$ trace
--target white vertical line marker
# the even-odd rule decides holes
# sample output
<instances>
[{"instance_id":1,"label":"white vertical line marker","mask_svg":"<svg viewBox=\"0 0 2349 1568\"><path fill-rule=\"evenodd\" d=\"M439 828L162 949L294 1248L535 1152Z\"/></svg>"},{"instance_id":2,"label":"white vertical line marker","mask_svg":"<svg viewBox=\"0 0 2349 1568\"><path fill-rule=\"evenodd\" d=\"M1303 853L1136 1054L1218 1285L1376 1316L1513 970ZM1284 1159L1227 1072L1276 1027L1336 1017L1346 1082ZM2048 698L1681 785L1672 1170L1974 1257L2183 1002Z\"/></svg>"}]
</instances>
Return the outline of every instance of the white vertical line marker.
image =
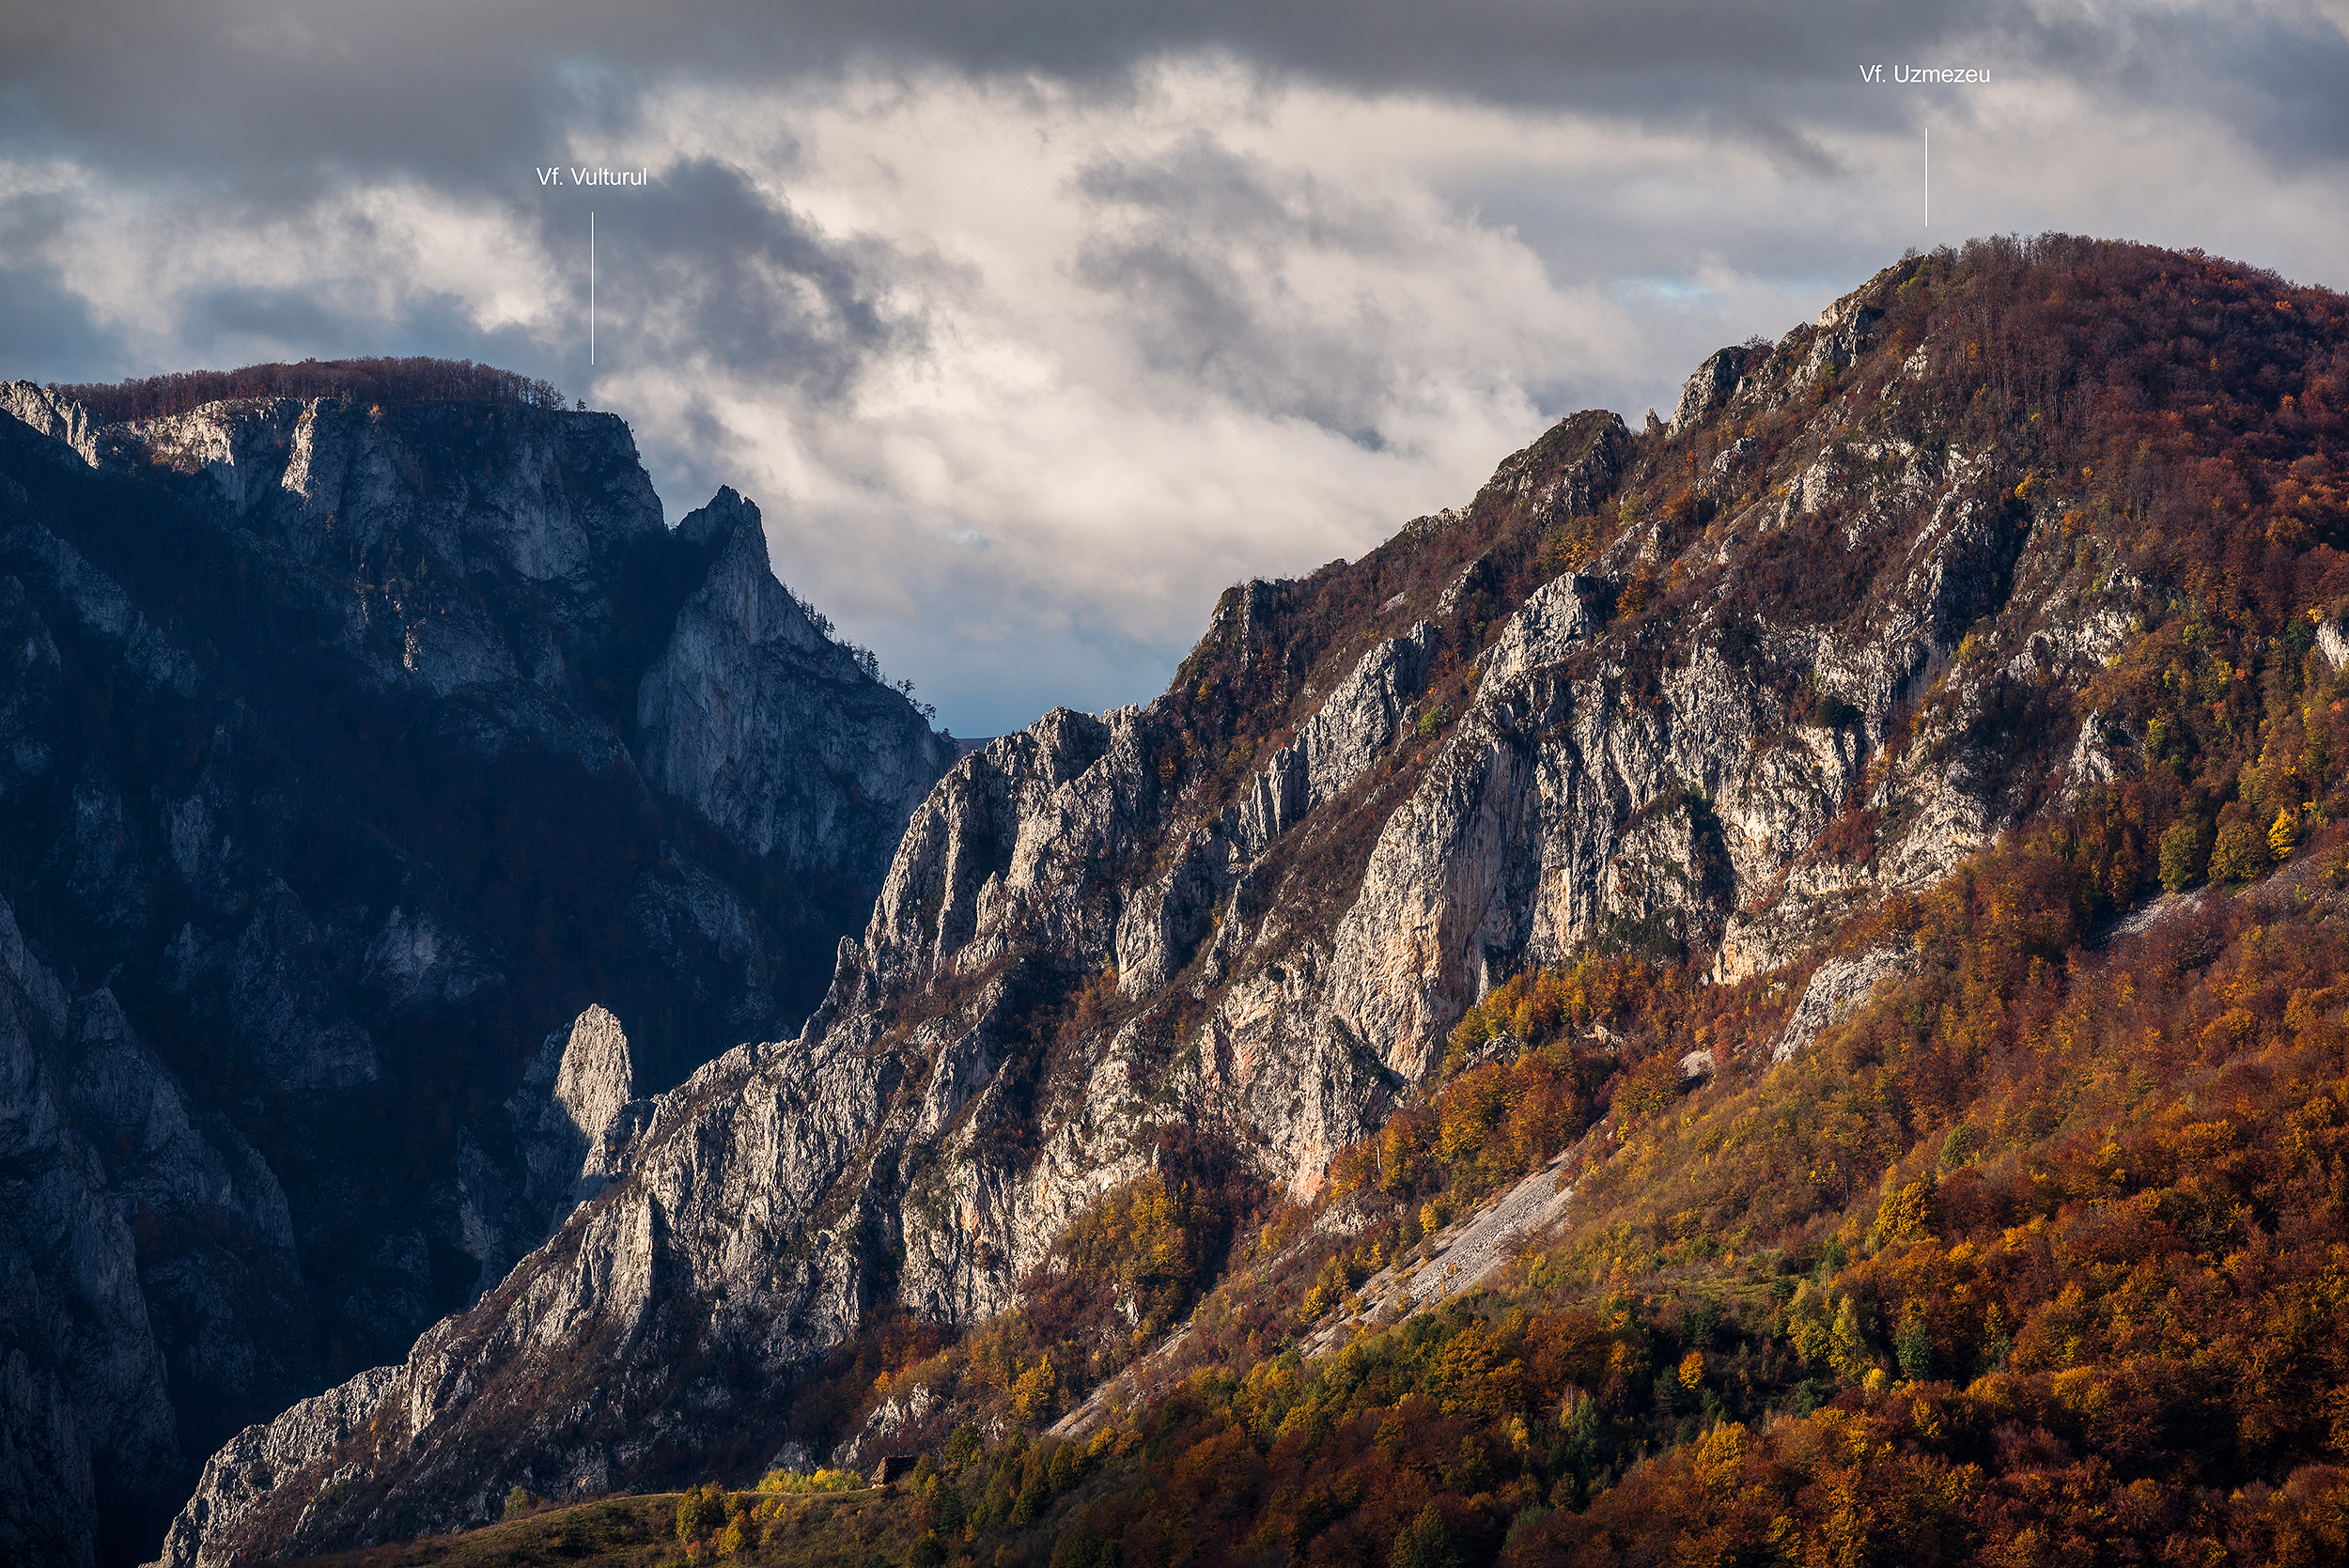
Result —
<instances>
[{"instance_id":1,"label":"white vertical line marker","mask_svg":"<svg viewBox=\"0 0 2349 1568\"><path fill-rule=\"evenodd\" d=\"M1924 225L1929 231L1930 222L1930 132L1928 125L1924 130L1923 151L1923 197Z\"/></svg>"},{"instance_id":2,"label":"white vertical line marker","mask_svg":"<svg viewBox=\"0 0 2349 1568\"><path fill-rule=\"evenodd\" d=\"M596 322L596 299L595 215L591 210L591 366L595 364Z\"/></svg>"}]
</instances>

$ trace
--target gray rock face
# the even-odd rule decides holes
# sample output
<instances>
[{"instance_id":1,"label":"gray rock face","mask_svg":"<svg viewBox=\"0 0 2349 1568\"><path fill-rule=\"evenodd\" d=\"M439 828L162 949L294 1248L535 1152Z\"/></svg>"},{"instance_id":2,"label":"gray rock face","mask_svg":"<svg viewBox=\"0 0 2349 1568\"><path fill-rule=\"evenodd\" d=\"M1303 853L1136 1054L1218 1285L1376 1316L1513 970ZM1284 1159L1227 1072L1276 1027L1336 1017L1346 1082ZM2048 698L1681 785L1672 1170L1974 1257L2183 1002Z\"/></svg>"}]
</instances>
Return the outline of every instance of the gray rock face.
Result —
<instances>
[{"instance_id":1,"label":"gray rock face","mask_svg":"<svg viewBox=\"0 0 2349 1568\"><path fill-rule=\"evenodd\" d=\"M318 639L323 656L349 655L360 684L394 698L467 695L473 717L462 738L489 748L524 736L604 768L622 754L617 737L553 696L571 696L612 640L615 607L609 585L640 549L661 540L660 514L623 426L608 416L540 416L528 429L471 428L451 411L408 423L385 421L333 401L247 400L206 406L185 415L88 431L81 409L45 422L58 442L83 430L93 467L160 486L226 534L226 544L248 551L247 575L264 577L257 602L244 606L274 633ZM101 631L139 642L132 653L190 696L207 678L142 608L141 585L82 538L73 515L122 504L122 487L48 487L68 510L20 529L14 548L34 554ZM443 474L445 446L469 442L487 473ZM39 455L18 440L9 456L30 461Z\"/></svg>"},{"instance_id":2,"label":"gray rock face","mask_svg":"<svg viewBox=\"0 0 2349 1568\"><path fill-rule=\"evenodd\" d=\"M1674 437L1685 433L1732 398L1739 383L1746 357L1743 349L1726 348L1710 357L1684 382L1684 389L1666 430Z\"/></svg>"},{"instance_id":3,"label":"gray rock face","mask_svg":"<svg viewBox=\"0 0 2349 1568\"><path fill-rule=\"evenodd\" d=\"M19 380L0 384L0 411L11 415L39 433L60 442L93 466L97 460L96 442L98 430L86 409L54 392L28 381Z\"/></svg>"},{"instance_id":4,"label":"gray rock face","mask_svg":"<svg viewBox=\"0 0 2349 1568\"><path fill-rule=\"evenodd\" d=\"M887 853L787 861L786 842L890 845L947 756L914 708L803 622L802 665L771 660L723 603L777 594L748 504L721 495L739 527L667 530L626 427L614 417L490 403L363 408L334 400L243 399L110 427L39 387L0 389L0 886L65 1011L32 1031L23 1092L59 1118L19 1229L0 1236L0 1272L29 1281L8 1421L25 1497L52 1499L59 1550L107 1565L148 1555L207 1454L242 1427L409 1347L429 1325L494 1285L612 1173L657 1089L742 1038L794 1030L823 994L839 936L862 926ZM651 668L732 671L754 687L737 722L700 737L714 770L774 794L759 822L671 795L638 752L639 690ZM50 1265L76 1226L89 1231L77 1275ZM825 714L822 747L770 731ZM161 1423L132 1390L131 1367L150 1367ZM529 1047L556 1032L541 1085Z\"/></svg>"},{"instance_id":5,"label":"gray rock face","mask_svg":"<svg viewBox=\"0 0 2349 1568\"><path fill-rule=\"evenodd\" d=\"M867 888L878 887L905 820L954 759L952 749L894 692L878 684L851 654L821 632L771 570L758 509L728 489L680 525L681 536L717 554L708 578L681 608L668 647L645 675L637 698L640 753L648 778L762 854L774 854L795 872L834 871Z\"/></svg>"},{"instance_id":6,"label":"gray rock face","mask_svg":"<svg viewBox=\"0 0 2349 1568\"><path fill-rule=\"evenodd\" d=\"M572 1207L601 1190L616 1172L641 1120L649 1114L650 1102L635 1099L628 1041L617 1018L599 1004L585 1010L568 1031L552 1033L506 1109L516 1125L527 1172L526 1192L529 1210L549 1215L557 1223Z\"/></svg>"},{"instance_id":7,"label":"gray rock face","mask_svg":"<svg viewBox=\"0 0 2349 1568\"><path fill-rule=\"evenodd\" d=\"M11 1560L88 1564L94 1560L98 1477L137 1477L177 1457L163 1363L146 1320L130 1227L109 1195L99 1156L71 1126L47 1058L66 1052L71 1013L64 986L26 951L12 910L0 904L0 1238L8 1288L0 1302L0 1545Z\"/></svg>"},{"instance_id":8,"label":"gray rock face","mask_svg":"<svg viewBox=\"0 0 2349 1568\"><path fill-rule=\"evenodd\" d=\"M444 409L419 417L393 418L333 399L243 399L206 405L185 414L109 427L94 436L95 465L106 472L171 475L192 493L217 501L241 526L300 563L358 588L341 607L342 634L386 681L421 685L435 695L521 683L559 691L595 666L614 632L612 585L634 547L661 539L661 514L626 427L615 416L514 410L503 420ZM506 579L532 613L526 619L462 587L483 573ZM584 748L607 767L616 749L610 737L552 722L546 737ZM515 692L506 701L528 706L530 694Z\"/></svg>"},{"instance_id":9,"label":"gray rock face","mask_svg":"<svg viewBox=\"0 0 2349 1568\"><path fill-rule=\"evenodd\" d=\"M400 1367L377 1369L237 1438L209 1464L195 1498L172 1527L163 1562L226 1564L242 1540L304 1538L346 1526L353 1514L425 1529L434 1518L491 1516L517 1477L545 1496L610 1489L649 1452L698 1441L712 1414L740 1405L762 1367L789 1368L857 1326L863 1300L852 1228L872 1214L829 1215L844 1176L870 1169L859 1156L903 1073L894 1060L821 1044L807 1051L774 1046L738 1048L658 1101L648 1126L634 1139L624 1182L577 1209L554 1237L509 1274L482 1306L428 1330ZM542 1378L537 1411L512 1426L513 1406L483 1390L483 1374ZM691 1354L704 1343L753 1359L721 1367ZM730 1107L722 1136L708 1135L718 1107ZM271 1484L253 1483L257 1462Z\"/></svg>"},{"instance_id":10,"label":"gray rock face","mask_svg":"<svg viewBox=\"0 0 2349 1568\"><path fill-rule=\"evenodd\" d=\"M390 1368L374 1369L319 1395L298 1402L268 1425L248 1427L210 1457L205 1465L194 1501L175 1519L163 1545L163 1561L196 1560L200 1541L230 1535L260 1505L276 1498L279 1477L298 1475L306 1461L342 1442L376 1414L393 1379ZM216 1554L202 1560L228 1561Z\"/></svg>"},{"instance_id":11,"label":"gray rock face","mask_svg":"<svg viewBox=\"0 0 2349 1568\"><path fill-rule=\"evenodd\" d=\"M1879 949L1858 955L1833 956L1822 962L1811 977L1771 1050L1772 1063L1782 1063L1795 1057L1821 1032L1867 1001L1879 982L1906 973L1909 966L1897 951Z\"/></svg>"},{"instance_id":12,"label":"gray rock face","mask_svg":"<svg viewBox=\"0 0 2349 1568\"><path fill-rule=\"evenodd\" d=\"M161 1518L186 1437L208 1447L224 1434L207 1406L249 1407L289 1398L317 1370L272 1330L274 1320L299 1309L299 1274L285 1197L265 1164L223 1119L190 1116L170 1075L133 1033L109 990L75 997L27 949L11 909L0 902L0 1255L10 1281L0 1312L0 1442L9 1475L0 1490L0 1544L11 1561L94 1562L102 1496L118 1526Z\"/></svg>"},{"instance_id":13,"label":"gray rock face","mask_svg":"<svg viewBox=\"0 0 2349 1568\"><path fill-rule=\"evenodd\" d=\"M466 1130L458 1157L459 1220L464 1252L478 1264L472 1295L489 1292L579 1204L607 1187L631 1138L650 1112L651 1101L632 1098L634 1075L628 1041L617 1017L600 1005L592 1005L567 1028L550 1032L503 1109L505 1125Z\"/></svg>"}]
</instances>

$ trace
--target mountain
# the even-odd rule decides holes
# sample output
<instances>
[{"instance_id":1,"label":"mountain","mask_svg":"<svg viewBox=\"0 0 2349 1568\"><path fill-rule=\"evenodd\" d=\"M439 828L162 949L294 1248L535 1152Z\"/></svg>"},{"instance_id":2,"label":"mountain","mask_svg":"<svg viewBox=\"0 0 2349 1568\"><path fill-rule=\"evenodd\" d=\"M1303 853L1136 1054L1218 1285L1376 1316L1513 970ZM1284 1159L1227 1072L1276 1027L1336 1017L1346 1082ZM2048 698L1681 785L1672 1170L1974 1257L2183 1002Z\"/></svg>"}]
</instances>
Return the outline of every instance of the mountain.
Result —
<instances>
[{"instance_id":1,"label":"mountain","mask_svg":"<svg viewBox=\"0 0 2349 1568\"><path fill-rule=\"evenodd\" d=\"M902 828L956 750L774 578L757 509L730 489L669 529L624 425L492 371L425 362L351 362L88 390L100 408L20 381L0 396L0 1069L8 1073L6 1381L0 1540L17 1560L129 1561L149 1554L206 1454L244 1426L405 1352L429 1324L475 1301L594 1182L606 1134L729 1045L796 1027L821 997L839 939L863 924Z\"/></svg>"},{"instance_id":2,"label":"mountain","mask_svg":"<svg viewBox=\"0 0 2349 1568\"><path fill-rule=\"evenodd\" d=\"M495 1516L512 1488L556 1498L934 1447L964 1421L1000 1442L1022 1527L1063 1483L1042 1423L1112 1420L1085 1394L1144 1356L1174 1368L1156 1405L1131 1382L1134 1443L1201 1419L1197 1400L1299 1376L1295 1325L1319 1321L1369 1273L1423 1256L1454 1212L1570 1156L1601 1177L1642 1153L1688 1085L1757 1117L1888 997L1943 982L1932 910L2020 843L2057 859L1993 899L1981 930L2037 920L1966 1007L2004 1020L2086 935L2173 887L2253 877L2330 819L2325 709L2298 710L2345 654L2339 444L2349 334L2340 297L2199 255L2051 236L1906 257L1781 339L1724 348L1691 375L1670 421L1578 412L1506 460L1467 506L1414 520L1365 559L1232 590L1161 698L1099 717L1060 710L957 761L911 815L869 919L801 1032L729 1050L652 1102L599 1189L477 1304L430 1328L409 1354L224 1446L171 1532L165 1562L202 1565L448 1529ZM1955 1136L1979 1053L1931 1080L1834 1113L1866 1129L1827 1163L1839 1205ZM1181 1481L1198 1510L1256 1506L1202 1478L1274 1440L1233 1405ZM1812 1268L1824 1197L1709 1241ZM1601 1389L1638 1453L1673 1434L1671 1397L1616 1378ZM1572 1450L1575 1388L1491 1440L1525 1466L1532 1430ZM1358 1481L1312 1528L1386 1507ZM1838 1350L1834 1375L1877 1398L1864 1358Z\"/></svg>"}]
</instances>

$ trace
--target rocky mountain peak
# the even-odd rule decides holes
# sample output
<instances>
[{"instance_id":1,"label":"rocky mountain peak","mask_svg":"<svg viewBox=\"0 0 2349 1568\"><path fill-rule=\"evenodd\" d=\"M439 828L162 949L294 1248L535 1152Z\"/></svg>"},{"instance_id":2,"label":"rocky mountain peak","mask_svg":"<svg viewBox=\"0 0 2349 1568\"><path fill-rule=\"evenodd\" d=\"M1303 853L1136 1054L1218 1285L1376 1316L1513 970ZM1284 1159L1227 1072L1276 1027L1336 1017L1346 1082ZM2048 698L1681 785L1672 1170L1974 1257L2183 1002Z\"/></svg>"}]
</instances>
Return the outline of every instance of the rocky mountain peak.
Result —
<instances>
[{"instance_id":1,"label":"rocky mountain peak","mask_svg":"<svg viewBox=\"0 0 2349 1568\"><path fill-rule=\"evenodd\" d=\"M763 523L757 507L731 487L722 485L707 505L687 515L677 527L680 536L698 547L715 551L723 549L739 532L746 528L763 533Z\"/></svg>"},{"instance_id":2,"label":"rocky mountain peak","mask_svg":"<svg viewBox=\"0 0 2349 1568\"><path fill-rule=\"evenodd\" d=\"M722 487L710 503L688 516L678 526L679 536L713 552L714 561L703 587L685 607L696 625L730 635L754 647L785 641L801 654L830 665L843 679L853 680L859 671L854 656L819 629L809 611L774 573L761 510L729 488Z\"/></svg>"},{"instance_id":3,"label":"rocky mountain peak","mask_svg":"<svg viewBox=\"0 0 2349 1568\"><path fill-rule=\"evenodd\" d=\"M721 489L710 505L685 519L678 536L715 555L705 578L680 607L666 648L646 672L636 696L637 750L651 784L691 805L760 855L774 855L796 873L838 875L868 894L879 886L899 827L955 757L951 742L934 733L903 695L879 683L877 664L835 642L774 574L759 509L730 489Z\"/></svg>"},{"instance_id":4,"label":"rocky mountain peak","mask_svg":"<svg viewBox=\"0 0 2349 1568\"><path fill-rule=\"evenodd\" d=\"M94 467L97 460L96 438L98 427L86 408L57 393L24 380L0 384L0 411L14 417L38 433L61 442Z\"/></svg>"},{"instance_id":5,"label":"rocky mountain peak","mask_svg":"<svg viewBox=\"0 0 2349 1568\"><path fill-rule=\"evenodd\" d=\"M648 1113L651 1102L636 1099L629 1043L618 1018L600 1004L588 1007L568 1029L551 1032L506 1109L518 1129L526 1173L524 1203L557 1225L575 1204L599 1192L618 1168L631 1136Z\"/></svg>"},{"instance_id":6,"label":"rocky mountain peak","mask_svg":"<svg viewBox=\"0 0 2349 1568\"><path fill-rule=\"evenodd\" d=\"M44 1513L65 1522L36 1556L89 1561L96 1518L150 1548L168 1501L229 1432L406 1350L433 1321L474 1301L616 1172L658 1090L744 1038L793 1032L822 995L841 936L862 926L904 820L952 756L909 699L827 635L772 576L755 506L726 490L692 530L669 531L624 423L530 397L471 395L491 373L394 366L458 396L185 397L113 424L27 382L0 396L0 882L23 1002L0 1017L0 1048L44 1066L47 1096L73 1125L28 1153L27 1229L5 1239L5 1265L29 1283L0 1309L8 1343L71 1340L60 1323L100 1323L96 1341L41 1363L33 1404L0 1403L0 1447L27 1455L24 1486L0 1487L0 1543ZM684 770L661 749L690 711ZM99 1233L117 1208L155 1222Z\"/></svg>"}]
</instances>

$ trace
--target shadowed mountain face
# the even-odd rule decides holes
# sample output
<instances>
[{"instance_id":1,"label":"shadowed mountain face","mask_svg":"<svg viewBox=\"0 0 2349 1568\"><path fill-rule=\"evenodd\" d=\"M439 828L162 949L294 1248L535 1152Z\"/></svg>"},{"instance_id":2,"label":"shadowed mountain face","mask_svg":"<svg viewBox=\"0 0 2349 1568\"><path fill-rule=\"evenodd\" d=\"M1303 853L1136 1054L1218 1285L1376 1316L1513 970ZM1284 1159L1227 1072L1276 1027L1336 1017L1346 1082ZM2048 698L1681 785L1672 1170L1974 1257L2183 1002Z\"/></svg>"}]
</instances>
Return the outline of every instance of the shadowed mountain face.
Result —
<instances>
[{"instance_id":1,"label":"shadowed mountain face","mask_svg":"<svg viewBox=\"0 0 2349 1568\"><path fill-rule=\"evenodd\" d=\"M1777 975L1803 1000L1759 1052L1785 1056L1915 955L1863 917L1934 886L2008 829L2128 780L2160 780L2167 810L2217 811L2240 767L2195 772L2240 740L2222 684L2193 721L2110 674L2209 582L2295 659L2340 643L2339 387L2349 378L2349 329L2337 298L2202 257L2058 238L1905 259L1779 342L1726 349L1698 368L1668 426L1579 412L1506 461L1467 507L1414 521L1364 560L1231 591L1165 696L1102 717L1058 711L957 761L911 815L870 918L798 1039L733 1049L604 1134L590 1194L486 1299L430 1329L411 1354L225 1446L169 1537L175 1565L391 1538L485 1518L515 1484L553 1498L756 1467L790 1444L904 1447L939 1438L957 1397L918 1386L816 1429L791 1391L819 1354L898 1316L968 1326L1002 1311L1103 1196L1201 1144L1300 1200L1321 1192L1334 1158L1436 1079L1453 1025L1509 978L1605 954L1671 966L1692 986Z\"/></svg>"},{"instance_id":2,"label":"shadowed mountain face","mask_svg":"<svg viewBox=\"0 0 2349 1568\"><path fill-rule=\"evenodd\" d=\"M0 1174L8 1188L0 1413L19 1471L0 1490L0 1546L22 1561L148 1557L203 1456L234 1432L364 1368L401 1358L421 1329L494 1283L575 1196L584 1138L567 1105L588 1106L600 1133L615 1104L672 1085L728 1045L791 1032L820 998L841 937L862 927L905 821L955 754L905 699L822 633L770 570L757 509L729 490L669 531L620 420L502 399L433 402L244 399L102 427L55 396L21 382L1 390L0 568L0 1044L9 1085ZM604 1048L556 1073L591 1003Z\"/></svg>"}]
</instances>

